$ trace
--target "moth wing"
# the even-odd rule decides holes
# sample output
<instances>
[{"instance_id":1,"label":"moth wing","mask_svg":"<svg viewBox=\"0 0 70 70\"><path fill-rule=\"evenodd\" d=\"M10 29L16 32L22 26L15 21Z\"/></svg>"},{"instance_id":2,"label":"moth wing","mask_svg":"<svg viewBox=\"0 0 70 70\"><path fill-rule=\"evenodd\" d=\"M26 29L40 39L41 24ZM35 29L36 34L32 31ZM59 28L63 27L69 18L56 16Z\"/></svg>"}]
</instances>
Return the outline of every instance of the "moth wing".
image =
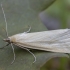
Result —
<instances>
[{"instance_id":1,"label":"moth wing","mask_svg":"<svg viewBox=\"0 0 70 70\"><path fill-rule=\"evenodd\" d=\"M22 48L24 47L23 46L28 48L36 49L48 51L56 52L69 53L70 53L70 29L61 29L59 30L54 30L50 31L38 32L32 33L28 33L24 36L26 36L25 39L21 39L17 41L16 45L21 46L22 46L21 48ZM18 43L18 44L17 45L17 43Z\"/></svg>"}]
</instances>

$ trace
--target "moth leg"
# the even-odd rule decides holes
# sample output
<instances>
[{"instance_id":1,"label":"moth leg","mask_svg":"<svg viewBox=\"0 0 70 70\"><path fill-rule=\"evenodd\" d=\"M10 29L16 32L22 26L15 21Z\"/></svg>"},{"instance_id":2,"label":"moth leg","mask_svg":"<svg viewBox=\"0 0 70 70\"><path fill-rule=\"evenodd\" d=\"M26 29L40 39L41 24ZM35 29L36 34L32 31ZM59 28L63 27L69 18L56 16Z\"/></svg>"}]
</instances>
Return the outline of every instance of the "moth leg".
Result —
<instances>
[{"instance_id":1,"label":"moth leg","mask_svg":"<svg viewBox=\"0 0 70 70\"><path fill-rule=\"evenodd\" d=\"M4 46L0 48L1 49L2 49L9 45L11 43L9 43Z\"/></svg>"},{"instance_id":2,"label":"moth leg","mask_svg":"<svg viewBox=\"0 0 70 70\"><path fill-rule=\"evenodd\" d=\"M12 42L11 45L13 51L14 57L12 62L10 63L13 64L15 60L15 53L14 48Z\"/></svg>"},{"instance_id":3,"label":"moth leg","mask_svg":"<svg viewBox=\"0 0 70 70\"><path fill-rule=\"evenodd\" d=\"M31 26L29 26L29 29L25 32L23 33L27 33L30 32L31 28Z\"/></svg>"},{"instance_id":4,"label":"moth leg","mask_svg":"<svg viewBox=\"0 0 70 70\"><path fill-rule=\"evenodd\" d=\"M29 50L31 49L23 48L24 49L28 51L29 53L33 55L34 59L33 63L37 62L36 61L36 56Z\"/></svg>"}]
</instances>

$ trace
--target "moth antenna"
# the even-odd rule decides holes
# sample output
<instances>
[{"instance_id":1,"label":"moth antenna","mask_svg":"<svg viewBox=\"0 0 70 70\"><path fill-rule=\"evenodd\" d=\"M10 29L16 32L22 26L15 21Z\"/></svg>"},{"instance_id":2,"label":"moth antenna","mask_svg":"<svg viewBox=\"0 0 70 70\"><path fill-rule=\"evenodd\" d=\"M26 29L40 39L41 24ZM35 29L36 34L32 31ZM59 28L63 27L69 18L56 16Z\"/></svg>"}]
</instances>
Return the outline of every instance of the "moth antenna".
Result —
<instances>
[{"instance_id":1,"label":"moth antenna","mask_svg":"<svg viewBox=\"0 0 70 70\"><path fill-rule=\"evenodd\" d=\"M4 39L4 37L0 35L0 38ZM2 26L2 28L6 33L6 31Z\"/></svg>"},{"instance_id":2,"label":"moth antenna","mask_svg":"<svg viewBox=\"0 0 70 70\"><path fill-rule=\"evenodd\" d=\"M4 17L6 25L6 34L8 38L8 31L7 26L7 22L4 10L1 2L1 6Z\"/></svg>"},{"instance_id":3,"label":"moth antenna","mask_svg":"<svg viewBox=\"0 0 70 70\"><path fill-rule=\"evenodd\" d=\"M33 63L37 62L36 61L36 57L29 49L25 48L22 48L28 51L29 53L33 55L34 59Z\"/></svg>"},{"instance_id":4,"label":"moth antenna","mask_svg":"<svg viewBox=\"0 0 70 70\"><path fill-rule=\"evenodd\" d=\"M10 63L13 64L15 60L15 53L14 48L12 42L11 45L13 51L14 57L12 62Z\"/></svg>"}]
</instances>

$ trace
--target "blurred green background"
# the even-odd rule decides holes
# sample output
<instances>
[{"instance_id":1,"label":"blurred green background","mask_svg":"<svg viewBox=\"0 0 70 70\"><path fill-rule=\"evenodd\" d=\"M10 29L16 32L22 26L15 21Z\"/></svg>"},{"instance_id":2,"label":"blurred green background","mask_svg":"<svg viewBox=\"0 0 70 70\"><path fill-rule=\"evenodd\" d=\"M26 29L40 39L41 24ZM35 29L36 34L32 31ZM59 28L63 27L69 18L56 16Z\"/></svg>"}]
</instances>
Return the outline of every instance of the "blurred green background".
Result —
<instances>
[{"instance_id":1,"label":"blurred green background","mask_svg":"<svg viewBox=\"0 0 70 70\"><path fill-rule=\"evenodd\" d=\"M47 30L51 30L63 28L69 28L70 26L70 0L0 0L0 4L2 3L6 16L6 17L8 24L8 30L9 36L19 33L21 33L28 30L29 27L27 26L31 26L32 27L31 32L35 32ZM35 50L31 50L35 55L37 59L35 63L33 64L34 59L32 55L23 49L20 48L16 46L14 46L15 50L16 58L15 62L11 65L11 63L13 59L13 55L12 51L11 46L9 46L5 48L0 50L0 70L70 70L70 59L68 54L58 53L47 52L43 51ZM6 32L4 31L5 27L5 21L3 15L2 9L0 6L0 37L1 35L0 40L0 47L4 46L6 44L3 40L3 38L7 38L6 36Z\"/></svg>"}]
</instances>

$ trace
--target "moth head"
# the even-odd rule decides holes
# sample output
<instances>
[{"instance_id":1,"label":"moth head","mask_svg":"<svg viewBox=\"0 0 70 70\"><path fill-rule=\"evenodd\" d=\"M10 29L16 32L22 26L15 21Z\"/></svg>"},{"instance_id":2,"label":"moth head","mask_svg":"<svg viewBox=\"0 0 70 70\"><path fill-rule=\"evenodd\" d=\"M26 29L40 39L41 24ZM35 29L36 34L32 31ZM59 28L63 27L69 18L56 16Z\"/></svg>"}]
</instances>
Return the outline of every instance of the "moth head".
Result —
<instances>
[{"instance_id":1,"label":"moth head","mask_svg":"<svg viewBox=\"0 0 70 70\"><path fill-rule=\"evenodd\" d=\"M9 43L14 43L16 41L16 37L15 39L12 35L11 37L9 37L5 39L2 40Z\"/></svg>"},{"instance_id":2,"label":"moth head","mask_svg":"<svg viewBox=\"0 0 70 70\"><path fill-rule=\"evenodd\" d=\"M2 40L9 43L11 43L10 38L7 38L5 39Z\"/></svg>"}]
</instances>

